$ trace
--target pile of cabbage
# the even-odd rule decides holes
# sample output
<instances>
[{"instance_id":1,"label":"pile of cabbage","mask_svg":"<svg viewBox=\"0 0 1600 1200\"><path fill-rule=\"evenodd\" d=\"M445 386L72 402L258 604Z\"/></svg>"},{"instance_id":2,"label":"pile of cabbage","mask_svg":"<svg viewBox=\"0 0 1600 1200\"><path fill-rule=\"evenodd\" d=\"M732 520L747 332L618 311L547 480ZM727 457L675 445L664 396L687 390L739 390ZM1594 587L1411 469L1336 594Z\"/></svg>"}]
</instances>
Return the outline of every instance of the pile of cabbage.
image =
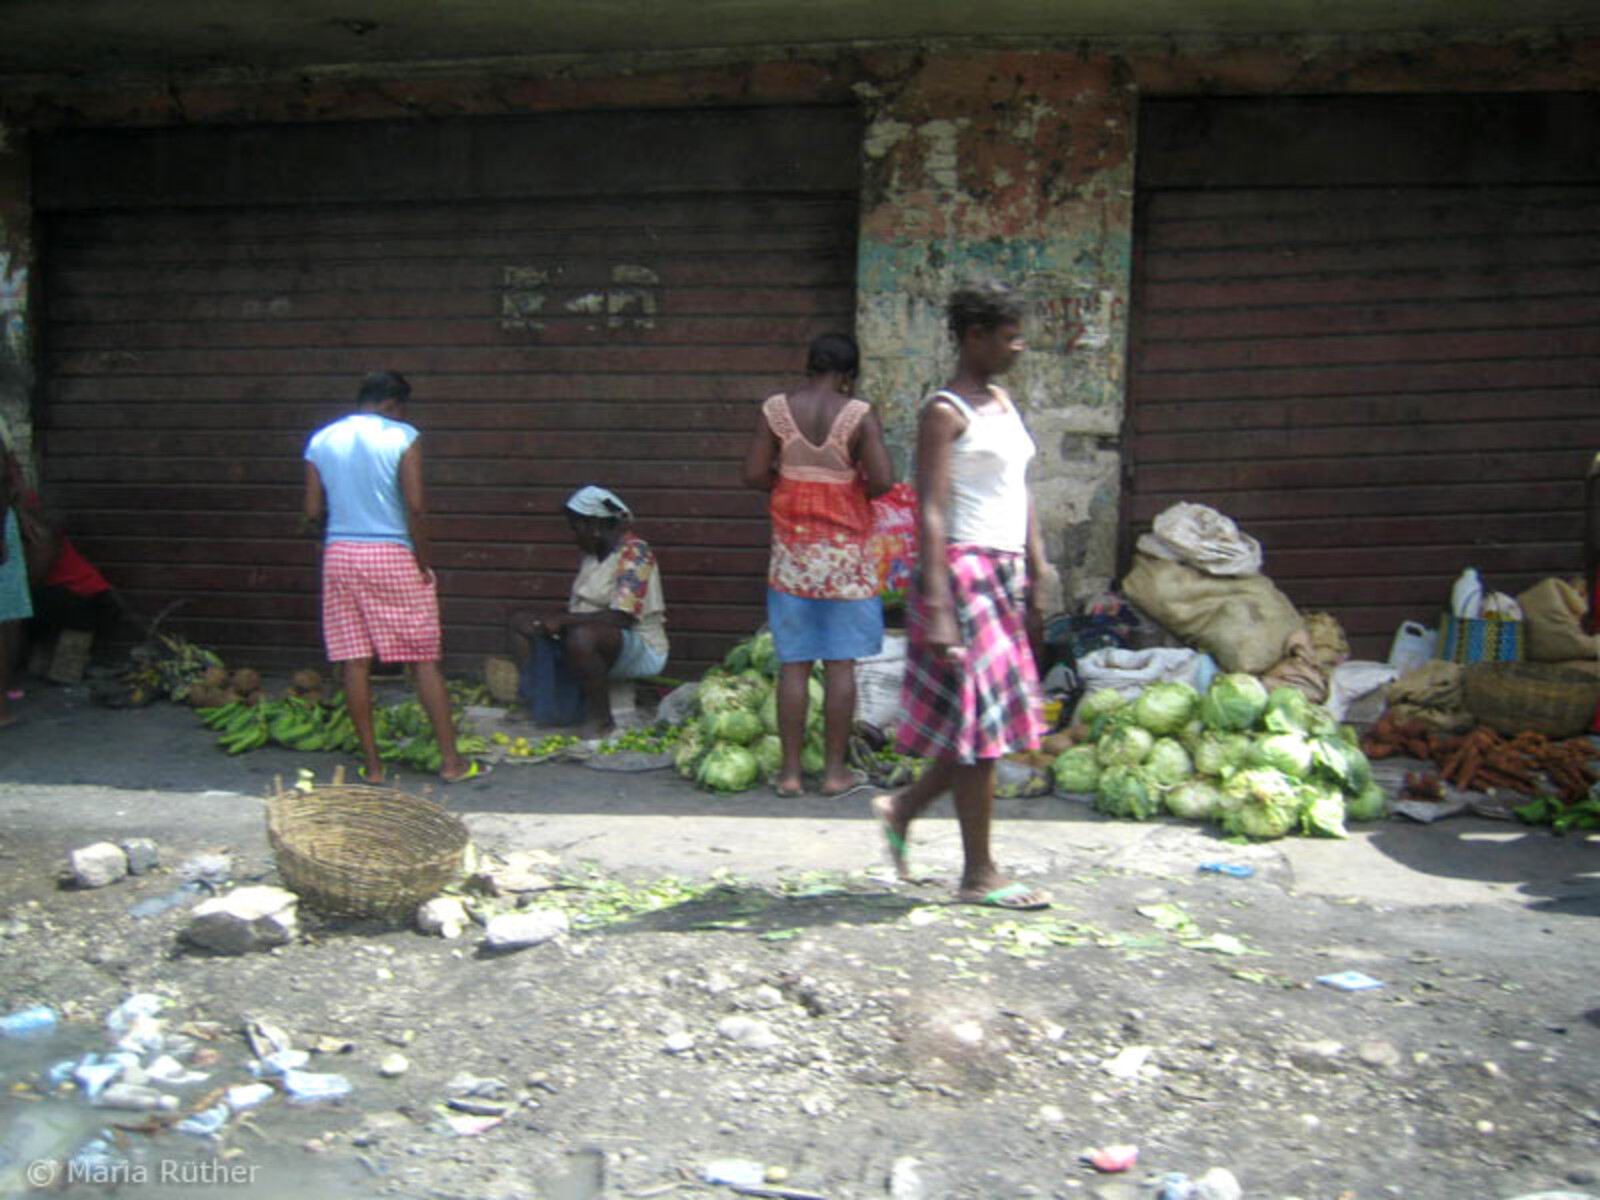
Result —
<instances>
[{"instance_id":1,"label":"pile of cabbage","mask_svg":"<svg viewBox=\"0 0 1600 1200\"><path fill-rule=\"evenodd\" d=\"M686 725L675 751L675 767L680 775L709 790L726 793L745 791L762 784L782 767L782 752L778 732L776 676L779 664L770 632L763 632L733 647L720 666L706 673L698 687L696 716ZM823 733L823 684L816 674L809 681L808 728L801 763L806 772L819 773L824 769Z\"/></svg>"},{"instance_id":2,"label":"pile of cabbage","mask_svg":"<svg viewBox=\"0 0 1600 1200\"><path fill-rule=\"evenodd\" d=\"M1106 814L1140 821L1165 812L1181 818L1216 822L1229 835L1264 840L1293 834L1346 837L1345 820L1374 821L1388 814L1385 793L1376 783L1354 732L1292 687L1268 691L1255 677L1244 674L1219 675L1203 696L1183 682L1153 684L1130 701L1111 689L1092 693L1080 704L1075 721L1088 727L1093 740L1061 753L1052 767L1058 792L1095 795L1095 807Z\"/></svg>"}]
</instances>

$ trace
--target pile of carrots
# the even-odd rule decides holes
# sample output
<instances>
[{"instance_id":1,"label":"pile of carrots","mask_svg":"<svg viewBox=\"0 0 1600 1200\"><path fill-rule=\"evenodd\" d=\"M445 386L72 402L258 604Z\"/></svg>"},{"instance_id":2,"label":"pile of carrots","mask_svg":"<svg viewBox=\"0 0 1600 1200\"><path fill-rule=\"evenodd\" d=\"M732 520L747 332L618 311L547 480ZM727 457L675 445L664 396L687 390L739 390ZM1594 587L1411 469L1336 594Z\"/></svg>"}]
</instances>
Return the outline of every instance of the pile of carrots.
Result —
<instances>
[{"instance_id":1,"label":"pile of carrots","mask_svg":"<svg viewBox=\"0 0 1600 1200\"><path fill-rule=\"evenodd\" d=\"M1408 777L1408 789L1420 794L1442 794L1441 781L1463 790L1484 791L1494 789L1532 796L1554 792L1570 804L1583 800L1600 774L1591 762L1600 756L1600 749L1586 739L1552 740L1536 732L1524 732L1508 739L1485 725L1459 736L1443 734L1419 721L1396 723L1388 713L1363 738L1363 749L1369 758L1377 759L1402 754L1438 764L1439 776Z\"/></svg>"}]
</instances>

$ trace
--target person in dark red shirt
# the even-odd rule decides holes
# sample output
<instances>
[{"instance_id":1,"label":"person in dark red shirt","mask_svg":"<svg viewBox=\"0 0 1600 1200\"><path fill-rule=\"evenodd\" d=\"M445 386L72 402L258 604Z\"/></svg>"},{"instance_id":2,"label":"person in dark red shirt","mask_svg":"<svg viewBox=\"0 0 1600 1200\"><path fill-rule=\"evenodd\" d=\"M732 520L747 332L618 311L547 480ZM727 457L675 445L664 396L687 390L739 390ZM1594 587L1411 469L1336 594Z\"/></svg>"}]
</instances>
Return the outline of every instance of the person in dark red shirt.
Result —
<instances>
[{"instance_id":1,"label":"person in dark red shirt","mask_svg":"<svg viewBox=\"0 0 1600 1200\"><path fill-rule=\"evenodd\" d=\"M42 568L30 571L33 615L28 634L33 641L67 630L92 630L96 648L102 651L113 642L124 614L124 606L117 592L97 569L79 552L70 539L37 508L37 497L31 497L35 506L26 514L24 531L30 564L42 564Z\"/></svg>"}]
</instances>

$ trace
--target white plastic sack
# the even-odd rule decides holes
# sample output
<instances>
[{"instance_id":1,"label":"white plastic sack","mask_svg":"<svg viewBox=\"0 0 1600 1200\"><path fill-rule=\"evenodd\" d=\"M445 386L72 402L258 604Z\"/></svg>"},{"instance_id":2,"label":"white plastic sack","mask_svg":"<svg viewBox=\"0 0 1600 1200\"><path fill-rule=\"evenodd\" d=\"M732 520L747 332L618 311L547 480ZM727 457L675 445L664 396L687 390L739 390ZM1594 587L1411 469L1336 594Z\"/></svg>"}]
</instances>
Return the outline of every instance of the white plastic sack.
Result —
<instances>
[{"instance_id":1,"label":"white plastic sack","mask_svg":"<svg viewBox=\"0 0 1600 1200\"><path fill-rule=\"evenodd\" d=\"M1329 694L1324 705L1336 721L1366 724L1375 721L1381 716L1384 706L1384 689L1401 675L1394 666L1385 663L1362 661L1349 661L1334 668L1329 677Z\"/></svg>"},{"instance_id":2,"label":"white plastic sack","mask_svg":"<svg viewBox=\"0 0 1600 1200\"><path fill-rule=\"evenodd\" d=\"M856 661L856 703L854 717L855 721L868 723L886 732L899 722L901 687L905 671L906 637L899 634L885 634L880 652L877 656Z\"/></svg>"},{"instance_id":3,"label":"white plastic sack","mask_svg":"<svg viewBox=\"0 0 1600 1200\"><path fill-rule=\"evenodd\" d=\"M1208 656L1188 648L1155 648L1140 650L1104 648L1090 653L1077 660L1076 670L1087 694L1109 688L1131 700L1147 687L1157 682L1178 681L1189 684L1203 693L1218 670L1215 662Z\"/></svg>"},{"instance_id":4,"label":"white plastic sack","mask_svg":"<svg viewBox=\"0 0 1600 1200\"><path fill-rule=\"evenodd\" d=\"M1428 628L1415 621L1405 621L1398 627L1393 640L1387 664L1396 669L1397 676L1403 676L1421 667L1434 657L1438 636L1437 629Z\"/></svg>"},{"instance_id":5,"label":"white plastic sack","mask_svg":"<svg viewBox=\"0 0 1600 1200\"><path fill-rule=\"evenodd\" d=\"M1241 532L1231 518L1206 505L1179 501L1154 518L1152 531L1140 537L1136 548L1142 553L1184 563L1208 574L1222 576L1241 576L1261 573L1262 553L1258 540Z\"/></svg>"}]
</instances>

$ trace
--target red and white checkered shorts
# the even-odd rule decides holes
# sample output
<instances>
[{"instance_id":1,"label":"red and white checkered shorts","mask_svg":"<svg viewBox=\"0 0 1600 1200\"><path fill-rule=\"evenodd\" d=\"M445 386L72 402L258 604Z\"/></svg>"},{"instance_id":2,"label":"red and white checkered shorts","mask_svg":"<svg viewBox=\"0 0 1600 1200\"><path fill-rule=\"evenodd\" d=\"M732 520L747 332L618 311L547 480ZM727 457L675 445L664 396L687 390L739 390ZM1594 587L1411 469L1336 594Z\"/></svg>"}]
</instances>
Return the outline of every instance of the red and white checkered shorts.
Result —
<instances>
[{"instance_id":1,"label":"red and white checkered shorts","mask_svg":"<svg viewBox=\"0 0 1600 1200\"><path fill-rule=\"evenodd\" d=\"M441 657L442 643L436 585L432 577L422 576L411 548L397 543L334 542L325 547L323 562L323 626L328 659L334 662L375 657L387 662L433 662Z\"/></svg>"}]
</instances>

